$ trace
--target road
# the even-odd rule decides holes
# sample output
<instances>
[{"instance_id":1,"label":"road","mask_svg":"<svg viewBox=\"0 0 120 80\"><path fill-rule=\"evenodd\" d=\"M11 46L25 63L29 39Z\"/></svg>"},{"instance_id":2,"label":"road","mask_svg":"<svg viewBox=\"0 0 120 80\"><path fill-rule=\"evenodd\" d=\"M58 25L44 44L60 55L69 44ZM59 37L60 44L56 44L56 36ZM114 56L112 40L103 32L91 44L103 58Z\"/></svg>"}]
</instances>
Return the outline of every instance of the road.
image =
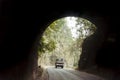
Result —
<instances>
[{"instance_id":1,"label":"road","mask_svg":"<svg viewBox=\"0 0 120 80\"><path fill-rule=\"evenodd\" d=\"M57 69L53 67L47 67L48 77L49 75L49 80L105 80L97 76L83 72L78 71L70 69L66 69L68 68L64 69L58 68Z\"/></svg>"}]
</instances>

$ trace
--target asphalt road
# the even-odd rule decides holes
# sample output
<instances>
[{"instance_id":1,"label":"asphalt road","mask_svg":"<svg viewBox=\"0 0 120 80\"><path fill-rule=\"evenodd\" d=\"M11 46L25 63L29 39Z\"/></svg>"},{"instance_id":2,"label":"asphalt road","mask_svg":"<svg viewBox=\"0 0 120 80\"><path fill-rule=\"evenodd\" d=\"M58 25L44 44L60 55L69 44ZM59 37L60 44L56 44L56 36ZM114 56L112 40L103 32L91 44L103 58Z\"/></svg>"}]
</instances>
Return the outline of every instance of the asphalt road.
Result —
<instances>
[{"instance_id":1,"label":"asphalt road","mask_svg":"<svg viewBox=\"0 0 120 80\"><path fill-rule=\"evenodd\" d=\"M97 76L90 74L89 74L85 72L81 72L76 70L69 69L65 68L67 69L63 68L65 69L51 67L47 67L47 69L46 69L48 73L49 78L47 79L52 80L105 80Z\"/></svg>"}]
</instances>

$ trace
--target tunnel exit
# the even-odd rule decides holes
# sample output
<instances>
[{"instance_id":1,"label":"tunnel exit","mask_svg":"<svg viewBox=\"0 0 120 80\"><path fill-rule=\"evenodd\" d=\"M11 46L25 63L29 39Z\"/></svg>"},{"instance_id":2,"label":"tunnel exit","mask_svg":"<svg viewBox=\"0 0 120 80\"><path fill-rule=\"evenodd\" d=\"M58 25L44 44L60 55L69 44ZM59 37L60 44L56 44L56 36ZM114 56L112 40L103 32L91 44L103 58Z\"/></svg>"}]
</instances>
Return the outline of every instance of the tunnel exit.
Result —
<instances>
[{"instance_id":1,"label":"tunnel exit","mask_svg":"<svg viewBox=\"0 0 120 80\"><path fill-rule=\"evenodd\" d=\"M96 28L94 24L93 24L89 21L85 19L79 17L75 17L72 16L68 17L61 18L55 21L48 26L40 40L39 44L38 57L38 65L49 66L55 66L56 60L63 59L64 61L64 62L63 66L66 67L73 68L77 68L78 66L78 61L79 61L82 50L82 46L81 48L83 42L85 38L93 34L96 30Z\"/></svg>"}]
</instances>

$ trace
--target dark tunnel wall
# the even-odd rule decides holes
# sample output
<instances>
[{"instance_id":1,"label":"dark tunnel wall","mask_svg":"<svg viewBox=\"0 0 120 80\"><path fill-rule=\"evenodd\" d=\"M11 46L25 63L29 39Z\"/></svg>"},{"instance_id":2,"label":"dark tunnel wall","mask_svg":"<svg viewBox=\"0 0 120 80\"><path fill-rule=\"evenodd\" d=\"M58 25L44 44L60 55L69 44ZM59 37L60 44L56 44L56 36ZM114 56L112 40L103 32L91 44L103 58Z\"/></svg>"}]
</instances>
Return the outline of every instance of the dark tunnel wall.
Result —
<instances>
[{"instance_id":1,"label":"dark tunnel wall","mask_svg":"<svg viewBox=\"0 0 120 80\"><path fill-rule=\"evenodd\" d=\"M108 26L106 22L105 23L106 20L101 17L96 15L97 16L91 16L93 15L89 16L92 18L89 18L93 21L97 28L97 29L94 34L85 39L82 46L82 53L80 57L80 65L79 63L80 69L84 69L92 67L95 67L92 65L95 65L95 60L97 52L103 43L105 38L107 34L107 28Z\"/></svg>"},{"instance_id":2,"label":"dark tunnel wall","mask_svg":"<svg viewBox=\"0 0 120 80\"><path fill-rule=\"evenodd\" d=\"M83 45L83 52L79 64L80 69L87 69L93 65L97 65L99 68L103 68L113 70L112 75L112 76L117 75L116 78L110 80L119 80L118 76L120 67L118 66L120 65L119 61L120 57L118 53L119 53L119 28L118 30L119 24L119 17L117 10L113 9L110 7L106 7L106 5L102 5L104 7L98 7L101 6L96 3L97 5L92 6L92 4L85 6L81 4L78 4L81 2L77 1L69 1L69 3L66 7L66 3L62 4L64 3L61 0L62 5L59 3L52 5L52 3L46 6L42 6L43 2L32 1L26 2L28 1L21 2L23 1L19 2L12 0L5 0L0 2L0 80L32 80L32 76L33 70L37 65L37 48L38 42L40 38L39 38L50 23L55 20L59 18L64 17L68 15L82 17L88 19L98 27L98 32L94 33L96 34L92 36L91 37L86 39ZM87 57L87 62L83 63L84 61L84 57ZM71 6L73 2L75 6ZM55 9L55 6L57 6L57 9ZM115 40L114 42L114 38L115 36ZM109 55L108 57L108 53L110 53ZM112 39L110 38L113 37ZM90 55L89 57L87 56Z\"/></svg>"},{"instance_id":3,"label":"dark tunnel wall","mask_svg":"<svg viewBox=\"0 0 120 80\"><path fill-rule=\"evenodd\" d=\"M90 36L91 37L86 38L82 46L83 48L82 53L80 57L79 65L79 69L85 71L95 74L99 75L108 79L109 80L118 80L120 79L119 75L120 77L120 64L119 60L120 62L119 53L119 47L118 47L120 43L119 42L119 31L118 27L119 23L117 22L118 20L114 17L116 16L102 16L102 17L97 15L95 16L96 15L92 16L93 15L89 16L92 18L89 18L93 21L97 28L97 30L94 35Z\"/></svg>"}]
</instances>

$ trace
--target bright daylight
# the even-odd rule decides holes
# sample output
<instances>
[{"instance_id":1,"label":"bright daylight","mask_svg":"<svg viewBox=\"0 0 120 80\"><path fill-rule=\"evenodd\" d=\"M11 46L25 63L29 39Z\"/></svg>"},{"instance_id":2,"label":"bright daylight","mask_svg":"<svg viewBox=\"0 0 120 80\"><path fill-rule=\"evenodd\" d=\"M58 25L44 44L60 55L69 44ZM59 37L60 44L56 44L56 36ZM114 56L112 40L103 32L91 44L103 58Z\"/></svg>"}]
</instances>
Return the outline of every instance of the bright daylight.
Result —
<instances>
[{"instance_id":1,"label":"bright daylight","mask_svg":"<svg viewBox=\"0 0 120 80\"><path fill-rule=\"evenodd\" d=\"M85 38L86 38L94 33L96 29L95 25L93 24L89 21L85 19L77 17L64 17L66 18L62 18L55 21L51 24L48 27L45 31L41 39L40 40L39 48L38 53L38 64L40 68L48 68L48 73L52 74L51 73L51 71L57 70L72 69L76 69L77 71L78 66L78 62L80 59L80 57L82 49L82 44ZM51 79L48 80L56 80L51 78ZM47 67L51 67L51 69L49 68Z\"/></svg>"}]
</instances>

